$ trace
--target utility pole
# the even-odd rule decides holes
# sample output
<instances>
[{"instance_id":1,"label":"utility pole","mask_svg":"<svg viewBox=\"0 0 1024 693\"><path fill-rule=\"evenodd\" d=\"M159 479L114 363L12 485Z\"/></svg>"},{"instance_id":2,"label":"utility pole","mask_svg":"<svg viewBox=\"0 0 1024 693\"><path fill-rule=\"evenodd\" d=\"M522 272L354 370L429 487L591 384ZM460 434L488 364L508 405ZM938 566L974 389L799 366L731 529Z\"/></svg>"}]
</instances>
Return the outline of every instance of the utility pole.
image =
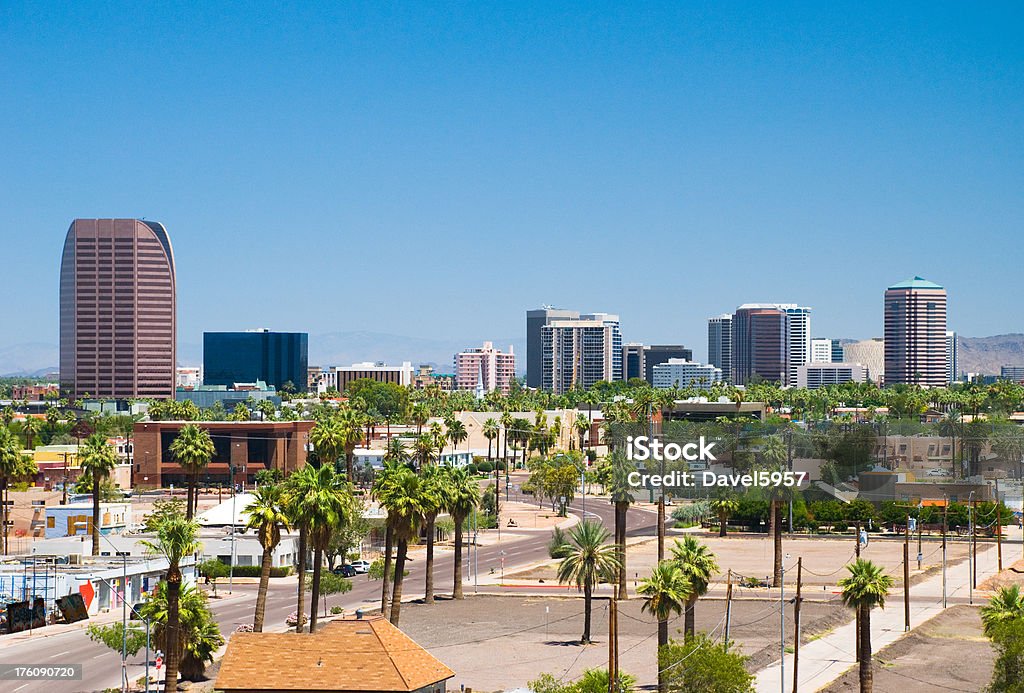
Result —
<instances>
[{"instance_id":1,"label":"utility pole","mask_svg":"<svg viewBox=\"0 0 1024 693\"><path fill-rule=\"evenodd\" d=\"M613 594L609 600L609 651L608 655L609 659L609 693L616 693L618 682L617 639L617 602Z\"/></svg>"},{"instance_id":2,"label":"utility pole","mask_svg":"<svg viewBox=\"0 0 1024 693\"><path fill-rule=\"evenodd\" d=\"M971 580L972 589L977 589L977 501L972 499L972 519L971 541L973 560Z\"/></svg>"},{"instance_id":3,"label":"utility pole","mask_svg":"<svg viewBox=\"0 0 1024 693\"><path fill-rule=\"evenodd\" d=\"M784 666L785 650L784 646L785 636L785 599L784 595L785 585L785 564L783 560L780 572L780 689L781 693L786 693L785 673Z\"/></svg>"},{"instance_id":4,"label":"utility pole","mask_svg":"<svg viewBox=\"0 0 1024 693\"><path fill-rule=\"evenodd\" d=\"M1002 572L1003 568L1002 553L1002 544L1001 537L1002 533L1001 516L1001 505L998 499L998 495L997 494L996 507L996 529L997 547L998 571Z\"/></svg>"},{"instance_id":5,"label":"utility pole","mask_svg":"<svg viewBox=\"0 0 1024 693\"><path fill-rule=\"evenodd\" d=\"M796 596L794 604L794 621L795 625L794 650L793 693L799 693L798 686L798 664L799 658L801 619L800 621L801 595L802 571L802 557L798 557Z\"/></svg>"},{"instance_id":6,"label":"utility pole","mask_svg":"<svg viewBox=\"0 0 1024 693\"><path fill-rule=\"evenodd\" d=\"M68 452L62 453L63 461L63 471L62 494L62 505L67 505L68 501L67 487L68 477Z\"/></svg>"},{"instance_id":7,"label":"utility pole","mask_svg":"<svg viewBox=\"0 0 1024 693\"><path fill-rule=\"evenodd\" d=\"M968 555L968 564L969 574L968 579L969 593L969 604L973 605L973 590L974 586L971 577L973 573L972 568L972 547L973 525L974 520L973 511L973 490L970 495L968 510L969 515Z\"/></svg>"},{"instance_id":8,"label":"utility pole","mask_svg":"<svg viewBox=\"0 0 1024 693\"><path fill-rule=\"evenodd\" d=\"M788 471L793 472L792 439L792 431L788 427L786 432L787 446ZM791 496L788 504L789 516L788 514L789 528L789 533L793 534L793 500Z\"/></svg>"},{"instance_id":9,"label":"utility pole","mask_svg":"<svg viewBox=\"0 0 1024 693\"><path fill-rule=\"evenodd\" d=\"M922 545L922 518L921 505L919 507L918 517L916 521L917 527L917 557L918 571L922 570L922 562L923 558Z\"/></svg>"},{"instance_id":10,"label":"utility pole","mask_svg":"<svg viewBox=\"0 0 1024 693\"><path fill-rule=\"evenodd\" d=\"M860 558L861 552L860 540L861 532L861 522L857 520L856 524L855 539L855 554L856 558Z\"/></svg>"},{"instance_id":11,"label":"utility pole","mask_svg":"<svg viewBox=\"0 0 1024 693\"><path fill-rule=\"evenodd\" d=\"M724 641L725 647L728 648L731 622L731 607L733 588L731 576L731 569L729 569L727 576L726 610L725 620Z\"/></svg>"},{"instance_id":12,"label":"utility pole","mask_svg":"<svg viewBox=\"0 0 1024 693\"><path fill-rule=\"evenodd\" d=\"M948 508L948 498L944 507L942 533L942 604L945 609L947 605L947 581L946 570L947 548L947 530Z\"/></svg>"},{"instance_id":13,"label":"utility pole","mask_svg":"<svg viewBox=\"0 0 1024 693\"><path fill-rule=\"evenodd\" d=\"M856 660L859 664L861 655L860 638L860 622L861 612L858 608L855 613L855 623L856 639L855 637ZM857 520L855 531L855 555L858 560L860 559L861 551L860 537L861 533L861 522Z\"/></svg>"},{"instance_id":14,"label":"utility pole","mask_svg":"<svg viewBox=\"0 0 1024 693\"><path fill-rule=\"evenodd\" d=\"M665 559L666 514L665 509L665 488L663 484L659 493L658 508L657 531L657 554L659 563ZM652 440L654 436L653 406L653 402L649 402L648 407L649 429L649 436ZM660 473L663 479L665 472L665 458L662 454L660 462Z\"/></svg>"},{"instance_id":15,"label":"utility pole","mask_svg":"<svg viewBox=\"0 0 1024 693\"><path fill-rule=\"evenodd\" d=\"M910 574L909 565L909 543L910 533L909 526L910 518L908 514L906 519L905 538L903 549L904 595L905 631L910 631L910 609L909 592L910 588L909 579Z\"/></svg>"}]
</instances>

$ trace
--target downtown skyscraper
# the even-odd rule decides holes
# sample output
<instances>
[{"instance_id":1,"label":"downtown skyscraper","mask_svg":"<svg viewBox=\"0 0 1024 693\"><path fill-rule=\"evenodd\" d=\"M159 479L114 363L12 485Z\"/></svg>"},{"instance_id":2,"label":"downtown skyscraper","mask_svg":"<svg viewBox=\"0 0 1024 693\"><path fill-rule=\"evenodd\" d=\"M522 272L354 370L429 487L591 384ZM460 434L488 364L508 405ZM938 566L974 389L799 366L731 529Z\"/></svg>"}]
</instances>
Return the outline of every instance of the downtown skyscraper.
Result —
<instances>
[{"instance_id":1,"label":"downtown skyscraper","mask_svg":"<svg viewBox=\"0 0 1024 693\"><path fill-rule=\"evenodd\" d=\"M541 327L542 378L540 387L560 395L574 388L587 389L600 381L613 381L622 378L622 340L618 315L603 313L581 314L578 318L552 319Z\"/></svg>"},{"instance_id":2,"label":"downtown skyscraper","mask_svg":"<svg viewBox=\"0 0 1024 693\"><path fill-rule=\"evenodd\" d=\"M786 385L795 385L799 367L811 361L811 309L797 304L742 304L731 317L729 376L732 383L743 386L755 378ZM709 356L724 360L720 346L717 355L712 347L715 338L720 339L725 315L709 320Z\"/></svg>"},{"instance_id":3,"label":"downtown skyscraper","mask_svg":"<svg viewBox=\"0 0 1024 693\"><path fill-rule=\"evenodd\" d=\"M62 396L72 400L85 397L116 398L173 398L175 391L176 341L176 290L173 252L166 229L161 223L132 219L75 219L68 230L62 255L60 280L60 383Z\"/></svg>"},{"instance_id":4,"label":"downtown skyscraper","mask_svg":"<svg viewBox=\"0 0 1024 693\"><path fill-rule=\"evenodd\" d=\"M936 387L946 386L950 378L947 333L947 294L942 286L916 276L889 287L884 293L884 340L885 360L884 381L886 385L905 383Z\"/></svg>"}]
</instances>

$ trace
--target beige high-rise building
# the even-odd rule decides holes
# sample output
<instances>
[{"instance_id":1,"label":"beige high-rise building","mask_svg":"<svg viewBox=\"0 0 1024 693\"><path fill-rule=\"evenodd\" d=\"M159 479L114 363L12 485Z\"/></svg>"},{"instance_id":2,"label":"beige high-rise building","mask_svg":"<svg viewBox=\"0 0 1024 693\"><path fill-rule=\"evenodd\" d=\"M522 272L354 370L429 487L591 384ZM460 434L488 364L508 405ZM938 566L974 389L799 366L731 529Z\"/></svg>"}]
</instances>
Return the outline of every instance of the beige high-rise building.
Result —
<instances>
[{"instance_id":1,"label":"beige high-rise building","mask_svg":"<svg viewBox=\"0 0 1024 693\"><path fill-rule=\"evenodd\" d=\"M512 346L506 353L495 349L492 342L484 342L482 347L464 350L454 356L455 379L456 390L475 390L479 387L485 392L496 390L508 394L510 385L515 376L515 357Z\"/></svg>"},{"instance_id":2,"label":"beige high-rise building","mask_svg":"<svg viewBox=\"0 0 1024 693\"><path fill-rule=\"evenodd\" d=\"M884 317L885 329L885 385L903 383L937 387L948 385L947 364L947 294L942 286L916 276L887 288L885 295Z\"/></svg>"}]
</instances>

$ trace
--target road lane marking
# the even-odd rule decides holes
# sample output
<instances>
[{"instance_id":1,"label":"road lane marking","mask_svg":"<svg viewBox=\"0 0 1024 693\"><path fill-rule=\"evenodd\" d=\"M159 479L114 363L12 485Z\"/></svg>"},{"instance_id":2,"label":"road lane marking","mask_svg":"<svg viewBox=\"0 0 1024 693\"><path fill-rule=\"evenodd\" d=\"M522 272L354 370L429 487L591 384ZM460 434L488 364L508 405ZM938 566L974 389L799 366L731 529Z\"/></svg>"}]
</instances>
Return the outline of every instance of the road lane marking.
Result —
<instances>
[{"instance_id":1,"label":"road lane marking","mask_svg":"<svg viewBox=\"0 0 1024 693\"><path fill-rule=\"evenodd\" d=\"M15 689L13 693L16 693L22 689L27 687L29 684L27 683Z\"/></svg>"},{"instance_id":2,"label":"road lane marking","mask_svg":"<svg viewBox=\"0 0 1024 693\"><path fill-rule=\"evenodd\" d=\"M71 651L69 650L65 651L49 656L50 659L52 659L66 655L70 653Z\"/></svg>"}]
</instances>

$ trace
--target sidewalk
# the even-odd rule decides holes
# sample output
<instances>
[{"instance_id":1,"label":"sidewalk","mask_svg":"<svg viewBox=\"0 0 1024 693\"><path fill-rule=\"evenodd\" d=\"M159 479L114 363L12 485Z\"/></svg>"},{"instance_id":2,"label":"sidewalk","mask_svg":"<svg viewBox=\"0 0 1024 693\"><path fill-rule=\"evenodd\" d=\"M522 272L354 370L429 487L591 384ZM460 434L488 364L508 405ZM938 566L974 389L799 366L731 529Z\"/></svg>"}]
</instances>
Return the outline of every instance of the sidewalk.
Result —
<instances>
[{"instance_id":1,"label":"sidewalk","mask_svg":"<svg viewBox=\"0 0 1024 693\"><path fill-rule=\"evenodd\" d=\"M823 637L800 645L799 691L817 691L826 686L856 664L855 655L855 620ZM904 636L904 610L902 589L890 591L884 610L877 608L871 611L872 651L877 652ZM942 612L942 573L911 587L911 627L915 628ZM957 565L947 567L947 600L967 600L969 593L969 572L967 560ZM779 661L757 672L755 684L758 693L778 693L781 689ZM997 547L978 545L978 584L997 572ZM785 691L792 691L793 654L786 654L785 659ZM983 603L987 598L986 594L974 589L974 604ZM786 623L787 630L791 630L792 624ZM1008 557L1004 551L1004 567Z\"/></svg>"}]
</instances>

